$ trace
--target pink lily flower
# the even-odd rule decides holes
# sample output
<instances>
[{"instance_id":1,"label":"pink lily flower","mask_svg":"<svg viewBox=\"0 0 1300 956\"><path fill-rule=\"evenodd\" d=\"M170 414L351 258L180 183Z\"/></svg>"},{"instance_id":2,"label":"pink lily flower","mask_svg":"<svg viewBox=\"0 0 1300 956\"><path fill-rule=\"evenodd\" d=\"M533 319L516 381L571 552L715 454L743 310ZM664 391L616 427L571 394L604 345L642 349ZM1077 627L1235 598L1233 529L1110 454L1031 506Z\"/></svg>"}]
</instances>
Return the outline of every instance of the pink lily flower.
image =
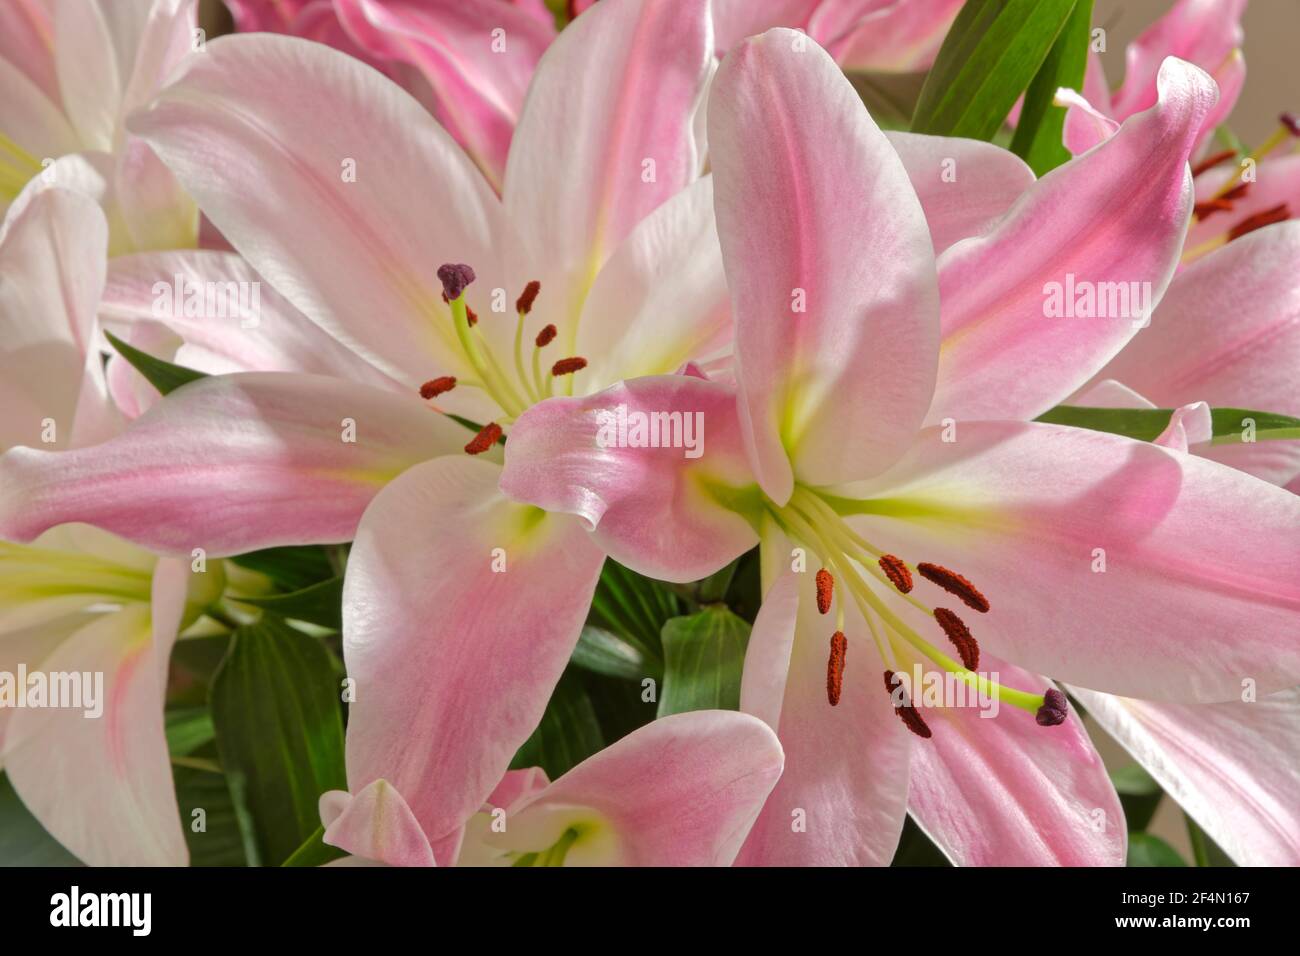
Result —
<instances>
[{"instance_id":1,"label":"pink lily flower","mask_svg":"<svg viewBox=\"0 0 1300 956\"><path fill-rule=\"evenodd\" d=\"M706 3L606 1L562 34L536 72L499 200L451 138L407 94L352 58L295 38L261 35L216 39L133 125L193 192L210 219L283 298L346 346L353 367L389 380L362 384L343 367L321 368L314 374L254 373L214 376L178 389L108 443L58 454L21 447L0 458L0 536L27 542L52 525L82 520L164 553L226 555L272 545L352 540L344 626L348 669L362 690L349 718L349 768L353 793L382 776L399 789L436 845L479 808L537 722L578 637L604 557L576 519L509 502L497 492L500 455L493 438L539 393L566 390L575 370L597 387L624 377L666 372L727 347L730 325L712 211L712 179L703 177L695 120L713 49ZM490 424L478 438L428 406L421 392L448 412ZM624 103L653 104L637 124L623 123ZM174 253L169 258L203 275L202 253ZM492 306L508 289L517 308L507 321ZM571 178L589 187L558 195L549 184ZM438 727L437 739L393 732L411 727ZM491 658L479 654L482 633L495 634ZM526 322L532 358L515 346ZM295 214L267 219L267 208L294 208ZM265 322L277 354L289 348ZM339 173L355 160L355 182Z\"/></svg>"},{"instance_id":2,"label":"pink lily flower","mask_svg":"<svg viewBox=\"0 0 1300 956\"><path fill-rule=\"evenodd\" d=\"M554 17L540 0L227 0L240 32L269 31L296 35L332 45L377 67L420 99L469 155L496 191L502 188L511 141L534 70L557 34ZM720 55L746 35L777 26L801 27L835 54L845 69L890 72L920 71L929 67L963 0L712 0L715 45ZM569 3L569 15L574 18L593 6L591 0Z\"/></svg>"},{"instance_id":3,"label":"pink lily flower","mask_svg":"<svg viewBox=\"0 0 1300 956\"><path fill-rule=\"evenodd\" d=\"M154 97L174 67L194 46L196 0L153 0L149 2L114 2L107 0L52 4L44 0L26 0L0 8L0 85L6 92L0 103L0 212L4 211L32 178L87 192L103 204L110 223L110 255L131 251L195 246L198 236L197 208L151 150L124 127L127 115Z\"/></svg>"},{"instance_id":4,"label":"pink lily flower","mask_svg":"<svg viewBox=\"0 0 1300 956\"><path fill-rule=\"evenodd\" d=\"M1039 674L1110 692L1181 701L1234 699L1246 674L1266 693L1295 684L1300 664L1293 640L1300 582L1300 501L1239 471L1147 443L1027 421L1071 394L1132 337L1141 321L1045 319L1044 284L1072 274L1095 282L1150 281L1157 301L1176 265L1192 204L1186 160L1216 97L1210 77L1178 59L1163 64L1158 102L1128 119L1108 142L1037 181L994 226L933 256L925 221L895 155L827 54L778 29L741 45L719 69L708 110L719 231L735 315L737 406L726 387L688 376L628 382L599 395L544 401L514 423L501 488L514 499L581 516L602 549L633 568L670 581L699 577L761 542L767 594L747 652L741 707L776 728L788 758L785 771L739 858L744 863L888 863L906 810L957 863L1122 863L1125 837L1113 788L1063 694ZM711 444L700 459L684 460L680 448L613 448L598 432L598 412L621 406L640 413L702 412ZM899 694L896 677L916 667L995 694L1004 706L996 720L981 720L973 707L935 707ZM931 642L952 641L958 660Z\"/></svg>"},{"instance_id":5,"label":"pink lily flower","mask_svg":"<svg viewBox=\"0 0 1300 956\"><path fill-rule=\"evenodd\" d=\"M643 726L586 760L551 783L540 768L507 772L445 852L437 852L403 796L386 780L376 779L353 795L333 790L319 799L325 842L353 854L345 863L379 863L397 866L469 865L480 866L729 866L782 771L782 747L770 729L756 718L730 711L699 711L670 716Z\"/></svg>"},{"instance_id":6,"label":"pink lily flower","mask_svg":"<svg viewBox=\"0 0 1300 956\"><path fill-rule=\"evenodd\" d=\"M60 843L89 865L183 865L188 861L162 719L169 656L174 639L222 592L225 577L220 564L192 574L188 557L160 557L110 534L85 525L67 524L46 531L30 545L0 544L0 766L27 808ZM26 443L76 447L120 428L121 417L110 404L100 359L95 312L105 274L108 227L101 209L86 195L56 187L29 190L11 209L0 233L0 391L6 410L0 448ZM79 702L34 703L35 686L52 686L56 674L71 674L81 689Z\"/></svg>"}]
</instances>

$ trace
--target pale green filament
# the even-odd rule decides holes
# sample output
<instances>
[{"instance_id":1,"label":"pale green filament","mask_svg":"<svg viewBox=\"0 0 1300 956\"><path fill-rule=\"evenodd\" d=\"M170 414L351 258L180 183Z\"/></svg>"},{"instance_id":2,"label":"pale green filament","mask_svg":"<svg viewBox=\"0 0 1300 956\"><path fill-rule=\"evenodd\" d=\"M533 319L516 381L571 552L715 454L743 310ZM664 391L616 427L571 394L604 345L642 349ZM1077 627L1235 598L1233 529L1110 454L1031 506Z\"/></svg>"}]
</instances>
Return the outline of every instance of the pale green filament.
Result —
<instances>
[{"instance_id":1,"label":"pale green filament","mask_svg":"<svg viewBox=\"0 0 1300 956\"><path fill-rule=\"evenodd\" d=\"M516 867L560 867L564 865L564 861L568 852L580 835L578 831L570 826L556 843L547 850L523 854L511 864Z\"/></svg>"}]
</instances>

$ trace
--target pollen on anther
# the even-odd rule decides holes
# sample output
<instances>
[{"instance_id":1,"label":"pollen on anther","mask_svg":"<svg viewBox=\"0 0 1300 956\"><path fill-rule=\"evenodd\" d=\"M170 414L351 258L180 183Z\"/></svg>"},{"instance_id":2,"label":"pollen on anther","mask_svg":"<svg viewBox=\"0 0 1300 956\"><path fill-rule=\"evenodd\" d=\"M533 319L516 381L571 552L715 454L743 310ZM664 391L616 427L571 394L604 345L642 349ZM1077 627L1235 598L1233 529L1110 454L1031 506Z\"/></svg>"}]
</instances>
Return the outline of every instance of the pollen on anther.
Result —
<instances>
[{"instance_id":1,"label":"pollen on anther","mask_svg":"<svg viewBox=\"0 0 1300 956\"><path fill-rule=\"evenodd\" d=\"M1044 703L1036 713L1036 722L1042 726L1058 726L1068 718L1068 701L1065 695L1060 690L1053 688L1044 693Z\"/></svg>"},{"instance_id":2,"label":"pollen on anther","mask_svg":"<svg viewBox=\"0 0 1300 956\"><path fill-rule=\"evenodd\" d=\"M934 608L934 617L957 650L965 668L970 671L977 670L979 661L979 648L977 643L966 624L953 612L945 607Z\"/></svg>"},{"instance_id":3,"label":"pollen on anther","mask_svg":"<svg viewBox=\"0 0 1300 956\"><path fill-rule=\"evenodd\" d=\"M1228 240L1230 241L1269 225L1284 221L1290 218L1289 206L1284 203L1248 217L1231 228L1228 233Z\"/></svg>"},{"instance_id":4,"label":"pollen on anther","mask_svg":"<svg viewBox=\"0 0 1300 956\"><path fill-rule=\"evenodd\" d=\"M588 364L586 358L575 356L558 360L552 367L552 375L557 376L574 373L585 368Z\"/></svg>"},{"instance_id":5,"label":"pollen on anther","mask_svg":"<svg viewBox=\"0 0 1300 956\"><path fill-rule=\"evenodd\" d=\"M453 389L457 383L457 379L453 376L442 376L423 383L419 390L420 396L426 400L430 400Z\"/></svg>"},{"instance_id":6,"label":"pollen on anther","mask_svg":"<svg viewBox=\"0 0 1300 956\"><path fill-rule=\"evenodd\" d=\"M449 301L458 299L466 287L474 281L476 277L473 268L465 264L447 263L440 266L437 270L437 276L443 286L443 292Z\"/></svg>"},{"instance_id":7,"label":"pollen on anther","mask_svg":"<svg viewBox=\"0 0 1300 956\"><path fill-rule=\"evenodd\" d=\"M897 590L905 594L910 593L913 587L913 580L910 570L902 559L892 554L885 554L878 559L878 563L884 573Z\"/></svg>"},{"instance_id":8,"label":"pollen on anther","mask_svg":"<svg viewBox=\"0 0 1300 956\"><path fill-rule=\"evenodd\" d=\"M535 343L538 348L544 347L551 343L557 336L557 327L553 324L549 324L540 330L536 337Z\"/></svg>"},{"instance_id":9,"label":"pollen on anther","mask_svg":"<svg viewBox=\"0 0 1300 956\"><path fill-rule=\"evenodd\" d=\"M884 675L885 687L891 698L896 713L908 729L918 736L928 739L932 736L932 732L918 711L911 703L905 687L901 687L902 681L892 670L885 670ZM899 697L898 701L894 701L894 696L897 691Z\"/></svg>"},{"instance_id":10,"label":"pollen on anther","mask_svg":"<svg viewBox=\"0 0 1300 956\"><path fill-rule=\"evenodd\" d=\"M827 695L829 704L835 707L839 702L841 697L844 671L846 663L847 641L842 631L837 631L831 636L830 649L827 670Z\"/></svg>"},{"instance_id":11,"label":"pollen on anther","mask_svg":"<svg viewBox=\"0 0 1300 956\"><path fill-rule=\"evenodd\" d=\"M540 291L541 286L540 282L536 280L529 281L516 301L516 311L525 315L529 314Z\"/></svg>"},{"instance_id":12,"label":"pollen on anther","mask_svg":"<svg viewBox=\"0 0 1300 956\"><path fill-rule=\"evenodd\" d=\"M917 565L917 571L928 580L959 598L969 607L981 613L986 613L990 607L988 600L970 581L963 576L944 567L932 563L922 562Z\"/></svg>"},{"instance_id":13,"label":"pollen on anther","mask_svg":"<svg viewBox=\"0 0 1300 956\"><path fill-rule=\"evenodd\" d=\"M828 570L823 568L818 570L815 577L817 606L820 613L824 615L828 613L832 606L834 579Z\"/></svg>"},{"instance_id":14,"label":"pollen on anther","mask_svg":"<svg viewBox=\"0 0 1300 956\"><path fill-rule=\"evenodd\" d=\"M1230 149L1225 149L1209 156L1195 165L1192 169L1192 174L1194 177L1230 159L1233 159L1237 155L1235 151Z\"/></svg>"},{"instance_id":15,"label":"pollen on anther","mask_svg":"<svg viewBox=\"0 0 1300 956\"><path fill-rule=\"evenodd\" d=\"M488 450L499 441L502 435L502 429L497 423L493 422L483 427L478 433L463 449L467 454L474 455L480 454Z\"/></svg>"},{"instance_id":16,"label":"pollen on anther","mask_svg":"<svg viewBox=\"0 0 1300 956\"><path fill-rule=\"evenodd\" d=\"M478 320L478 316L471 307L470 308L467 303L466 310L467 324L472 327L476 325Z\"/></svg>"}]
</instances>

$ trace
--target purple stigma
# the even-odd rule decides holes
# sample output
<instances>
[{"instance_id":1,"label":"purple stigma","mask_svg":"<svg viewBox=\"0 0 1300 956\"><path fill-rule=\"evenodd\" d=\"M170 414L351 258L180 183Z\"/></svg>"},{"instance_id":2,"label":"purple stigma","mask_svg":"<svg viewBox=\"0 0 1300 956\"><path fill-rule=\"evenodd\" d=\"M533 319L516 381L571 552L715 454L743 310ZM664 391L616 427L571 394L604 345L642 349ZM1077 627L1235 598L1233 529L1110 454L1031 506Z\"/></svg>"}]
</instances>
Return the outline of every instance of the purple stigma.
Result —
<instances>
[{"instance_id":1,"label":"purple stigma","mask_svg":"<svg viewBox=\"0 0 1300 956\"><path fill-rule=\"evenodd\" d=\"M1055 726L1064 722L1068 715L1068 702L1066 697L1060 690L1050 689L1044 695L1044 703L1038 710L1036 714L1036 722L1042 726Z\"/></svg>"},{"instance_id":2,"label":"purple stigma","mask_svg":"<svg viewBox=\"0 0 1300 956\"><path fill-rule=\"evenodd\" d=\"M448 301L454 301L461 296L465 288L475 280L475 272L469 265L448 263L438 267L437 276L442 283L444 294Z\"/></svg>"}]
</instances>

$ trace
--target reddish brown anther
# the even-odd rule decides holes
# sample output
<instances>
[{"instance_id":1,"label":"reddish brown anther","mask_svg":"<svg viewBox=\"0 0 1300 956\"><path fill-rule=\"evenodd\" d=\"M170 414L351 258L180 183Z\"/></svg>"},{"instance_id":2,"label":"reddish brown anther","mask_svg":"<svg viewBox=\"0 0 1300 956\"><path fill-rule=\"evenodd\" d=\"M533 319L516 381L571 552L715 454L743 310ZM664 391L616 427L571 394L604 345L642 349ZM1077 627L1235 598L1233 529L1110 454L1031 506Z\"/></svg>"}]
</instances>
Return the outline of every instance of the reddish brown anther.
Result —
<instances>
[{"instance_id":1,"label":"reddish brown anther","mask_svg":"<svg viewBox=\"0 0 1300 956\"><path fill-rule=\"evenodd\" d=\"M837 631L831 636L827 673L827 697L831 706L837 705L841 697L844 670L846 662L847 642L845 635L841 631Z\"/></svg>"},{"instance_id":2,"label":"reddish brown anther","mask_svg":"<svg viewBox=\"0 0 1300 956\"><path fill-rule=\"evenodd\" d=\"M486 425L477 434L463 449L467 454L474 455L480 454L488 450L496 444L502 435L502 430L499 424L493 422Z\"/></svg>"},{"instance_id":3,"label":"reddish brown anther","mask_svg":"<svg viewBox=\"0 0 1300 956\"><path fill-rule=\"evenodd\" d=\"M928 580L961 599L967 606L981 613L986 613L990 606L988 601L980 591L965 577L944 567L932 563L922 562L917 565L917 571Z\"/></svg>"},{"instance_id":4,"label":"reddish brown anther","mask_svg":"<svg viewBox=\"0 0 1300 956\"><path fill-rule=\"evenodd\" d=\"M1279 120L1292 136L1300 137L1300 116L1291 112L1284 112L1279 116Z\"/></svg>"},{"instance_id":5,"label":"reddish brown anther","mask_svg":"<svg viewBox=\"0 0 1300 956\"><path fill-rule=\"evenodd\" d=\"M910 699L900 677L890 670L884 672L885 687L891 698L896 713L908 729L918 736L928 739L932 736L932 732L916 708L911 704Z\"/></svg>"},{"instance_id":6,"label":"reddish brown anther","mask_svg":"<svg viewBox=\"0 0 1300 956\"><path fill-rule=\"evenodd\" d=\"M1206 171L1226 161L1234 158L1237 154L1234 150L1226 149L1212 154L1193 166L1192 171L1192 176L1197 176Z\"/></svg>"},{"instance_id":7,"label":"reddish brown anther","mask_svg":"<svg viewBox=\"0 0 1300 956\"><path fill-rule=\"evenodd\" d=\"M878 563L884 573L897 590L905 594L910 593L913 587L913 580L910 570L902 559L892 554L885 554L879 558Z\"/></svg>"},{"instance_id":8,"label":"reddish brown anther","mask_svg":"<svg viewBox=\"0 0 1300 956\"><path fill-rule=\"evenodd\" d=\"M1225 198L1221 198L1204 201L1195 205L1193 211L1194 216L1199 220L1203 220L1216 212L1225 211L1230 211L1232 207L1232 202Z\"/></svg>"},{"instance_id":9,"label":"reddish brown anther","mask_svg":"<svg viewBox=\"0 0 1300 956\"><path fill-rule=\"evenodd\" d=\"M472 327L476 325L478 320L478 317L474 310L466 304L467 324Z\"/></svg>"},{"instance_id":10,"label":"reddish brown anther","mask_svg":"<svg viewBox=\"0 0 1300 956\"><path fill-rule=\"evenodd\" d=\"M587 360L582 357L576 356L562 359L554 363L552 367L552 375L557 376L574 373L583 369L588 365Z\"/></svg>"},{"instance_id":11,"label":"reddish brown anther","mask_svg":"<svg viewBox=\"0 0 1300 956\"><path fill-rule=\"evenodd\" d=\"M426 382L419 389L420 396L426 400L430 400L453 389L457 383L457 379L453 376L442 376Z\"/></svg>"},{"instance_id":12,"label":"reddish brown anther","mask_svg":"<svg viewBox=\"0 0 1300 956\"><path fill-rule=\"evenodd\" d=\"M951 610L942 607L934 609L933 615L957 650L964 666L968 670L973 671L978 668L979 658L979 650L978 645L966 624Z\"/></svg>"},{"instance_id":13,"label":"reddish brown anther","mask_svg":"<svg viewBox=\"0 0 1300 956\"><path fill-rule=\"evenodd\" d=\"M1228 233L1228 241L1233 240L1271 224L1285 221L1290 218L1289 207L1284 203L1246 218L1230 229Z\"/></svg>"},{"instance_id":14,"label":"reddish brown anther","mask_svg":"<svg viewBox=\"0 0 1300 956\"><path fill-rule=\"evenodd\" d=\"M820 613L824 615L828 613L832 605L834 580L828 569L823 568L817 571L815 578L817 607Z\"/></svg>"},{"instance_id":15,"label":"reddish brown anther","mask_svg":"<svg viewBox=\"0 0 1300 956\"><path fill-rule=\"evenodd\" d=\"M541 287L540 281L532 280L525 286L524 290L518 298L516 304L516 311L526 315L530 313Z\"/></svg>"},{"instance_id":16,"label":"reddish brown anther","mask_svg":"<svg viewBox=\"0 0 1300 956\"><path fill-rule=\"evenodd\" d=\"M1222 195L1221 199L1232 201L1243 197L1249 190L1252 184L1249 182L1242 182L1232 188Z\"/></svg>"},{"instance_id":17,"label":"reddish brown anther","mask_svg":"<svg viewBox=\"0 0 1300 956\"><path fill-rule=\"evenodd\" d=\"M554 324L549 324L540 330L536 338L535 343L538 348L544 347L551 343L557 336L557 328Z\"/></svg>"}]
</instances>

